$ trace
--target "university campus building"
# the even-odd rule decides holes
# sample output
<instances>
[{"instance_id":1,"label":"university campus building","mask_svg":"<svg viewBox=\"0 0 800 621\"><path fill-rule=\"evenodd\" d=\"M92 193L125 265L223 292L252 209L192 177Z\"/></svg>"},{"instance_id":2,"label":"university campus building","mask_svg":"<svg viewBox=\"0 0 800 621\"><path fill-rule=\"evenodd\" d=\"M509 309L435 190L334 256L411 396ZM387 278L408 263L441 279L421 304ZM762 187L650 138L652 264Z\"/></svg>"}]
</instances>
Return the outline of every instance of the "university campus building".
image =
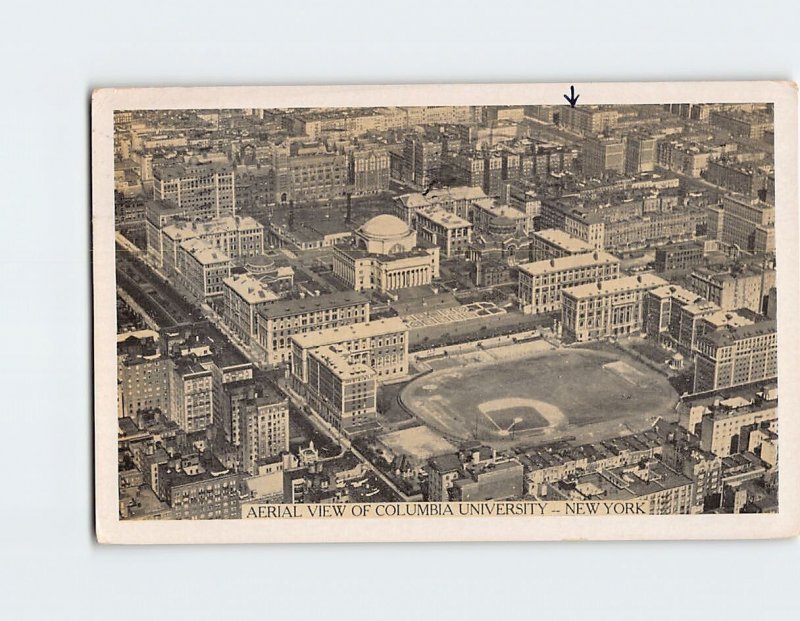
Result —
<instances>
[{"instance_id":1,"label":"university campus building","mask_svg":"<svg viewBox=\"0 0 800 621\"><path fill-rule=\"evenodd\" d=\"M256 314L256 343L263 352L266 362L271 365L287 362L291 355L291 339L293 335L322 330L328 328L366 322L369 317L369 301L363 296L355 292L339 292L291 300L275 300L258 308Z\"/></svg>"},{"instance_id":2,"label":"university campus building","mask_svg":"<svg viewBox=\"0 0 800 621\"><path fill-rule=\"evenodd\" d=\"M308 352L305 364L306 379L302 385L303 393L310 407L334 428L346 433L350 433L368 426L376 420L377 379L375 371L365 364L352 361L342 346L330 345L315 348Z\"/></svg>"},{"instance_id":3,"label":"university campus building","mask_svg":"<svg viewBox=\"0 0 800 621\"><path fill-rule=\"evenodd\" d=\"M375 289L385 292L404 288L427 285L439 276L439 246L431 245L421 246L417 241L417 232L411 229L406 223L394 216L383 214L373 218L354 232L351 246L334 246L333 259L333 273L355 291Z\"/></svg>"},{"instance_id":4,"label":"university campus building","mask_svg":"<svg viewBox=\"0 0 800 621\"><path fill-rule=\"evenodd\" d=\"M518 295L521 310L527 314L537 314L561 310L561 291L567 288L619 277L619 259L611 254L596 251L586 253L520 264L518 268Z\"/></svg>"},{"instance_id":5,"label":"university campus building","mask_svg":"<svg viewBox=\"0 0 800 621\"><path fill-rule=\"evenodd\" d=\"M767 320L737 327L725 326L703 335L698 341L695 365L694 393L709 392L761 381L771 380L777 378L777 326L775 320Z\"/></svg>"},{"instance_id":6,"label":"university campus building","mask_svg":"<svg viewBox=\"0 0 800 621\"><path fill-rule=\"evenodd\" d=\"M251 217L226 216L205 221L175 220L161 229L161 244L151 252L157 256L157 263L168 271L174 268L178 246L183 241L191 239L200 239L207 243L209 247L221 251L232 259L237 259L261 255L264 251L264 227Z\"/></svg>"},{"instance_id":7,"label":"university campus building","mask_svg":"<svg viewBox=\"0 0 800 621\"><path fill-rule=\"evenodd\" d=\"M531 250L531 261L539 261L553 259L579 254L589 253L595 249L592 245L559 229L546 229L532 233L530 242Z\"/></svg>"},{"instance_id":8,"label":"university campus building","mask_svg":"<svg viewBox=\"0 0 800 621\"><path fill-rule=\"evenodd\" d=\"M440 248L442 253L447 257L464 256L472 238L473 224L466 219L436 206L431 206L416 210L415 227L418 237Z\"/></svg>"},{"instance_id":9,"label":"university campus building","mask_svg":"<svg viewBox=\"0 0 800 621\"><path fill-rule=\"evenodd\" d=\"M293 388L307 399L311 407L334 427L346 432L352 432L373 422L377 414L376 405L377 387L379 383L405 377L408 372L408 328L400 318L395 317L366 323L356 324L295 336L292 340L291 375Z\"/></svg>"},{"instance_id":10,"label":"university campus building","mask_svg":"<svg viewBox=\"0 0 800 621\"><path fill-rule=\"evenodd\" d=\"M668 283L664 280L651 274L635 275L571 287L562 291L562 320L563 334L567 339L582 342L612 337L624 336L641 332L645 326L644 300L646 292Z\"/></svg>"},{"instance_id":11,"label":"university campus building","mask_svg":"<svg viewBox=\"0 0 800 621\"><path fill-rule=\"evenodd\" d=\"M292 340L292 375L302 383L307 377L306 365L308 353L318 347L329 346L336 346L346 353L351 361L365 364L375 371L379 383L405 377L408 373L408 327L400 317L393 317L369 322L342 326L294 336Z\"/></svg>"},{"instance_id":12,"label":"university campus building","mask_svg":"<svg viewBox=\"0 0 800 621\"><path fill-rule=\"evenodd\" d=\"M678 351L681 355L693 357L696 351L698 339L705 334L725 326L736 327L754 324L754 314L748 310L723 310L716 304L691 291L677 285L669 284L648 291L645 299L646 309L646 319L645 328L648 336L654 339L662 345Z\"/></svg>"},{"instance_id":13,"label":"university campus building","mask_svg":"<svg viewBox=\"0 0 800 621\"><path fill-rule=\"evenodd\" d=\"M292 338L291 376L293 389L307 399L309 406L331 425L343 432L350 433L367 428L374 423L377 416L376 404L378 384L408 375L408 329L400 317L386 319L299 335Z\"/></svg>"},{"instance_id":14,"label":"university campus building","mask_svg":"<svg viewBox=\"0 0 800 621\"><path fill-rule=\"evenodd\" d=\"M256 334L256 317L258 309L262 308L270 302L278 300L279 296L257 278L249 274L235 274L223 280L221 317L227 327L243 341L249 345Z\"/></svg>"}]
</instances>

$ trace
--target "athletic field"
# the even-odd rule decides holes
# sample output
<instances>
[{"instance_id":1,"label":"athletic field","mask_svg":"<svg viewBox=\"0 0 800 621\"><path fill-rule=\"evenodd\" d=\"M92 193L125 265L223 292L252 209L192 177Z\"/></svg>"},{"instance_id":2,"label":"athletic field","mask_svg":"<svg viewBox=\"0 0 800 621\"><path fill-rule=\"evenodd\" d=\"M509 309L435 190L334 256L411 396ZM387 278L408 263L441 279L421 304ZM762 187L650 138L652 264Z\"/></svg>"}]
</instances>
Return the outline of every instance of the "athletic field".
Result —
<instances>
[{"instance_id":1,"label":"athletic field","mask_svg":"<svg viewBox=\"0 0 800 621\"><path fill-rule=\"evenodd\" d=\"M666 378L621 353L608 353L576 348L535 352L505 357L501 351L491 358L492 351L479 358L467 354L436 361L436 370L411 382L401 395L404 404L432 427L451 438L524 440L572 435L591 441L646 428L654 416L671 414L678 397Z\"/></svg>"}]
</instances>

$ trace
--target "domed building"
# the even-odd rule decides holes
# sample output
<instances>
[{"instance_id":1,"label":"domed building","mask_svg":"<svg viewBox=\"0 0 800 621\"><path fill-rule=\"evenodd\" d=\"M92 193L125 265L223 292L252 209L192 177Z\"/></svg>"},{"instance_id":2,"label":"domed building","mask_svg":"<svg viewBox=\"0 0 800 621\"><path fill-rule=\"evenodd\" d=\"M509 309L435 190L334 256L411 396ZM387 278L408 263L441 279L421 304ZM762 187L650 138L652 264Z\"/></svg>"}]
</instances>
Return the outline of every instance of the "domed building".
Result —
<instances>
[{"instance_id":1,"label":"domed building","mask_svg":"<svg viewBox=\"0 0 800 621\"><path fill-rule=\"evenodd\" d=\"M383 214L374 217L363 225L355 232L356 246L371 253L384 255L388 255L411 251L417 244L417 234L404 222L395 216L387 214Z\"/></svg>"},{"instance_id":2,"label":"domed building","mask_svg":"<svg viewBox=\"0 0 800 621\"><path fill-rule=\"evenodd\" d=\"M416 232L400 219L386 213L372 218L354 232L351 245L334 246L333 269L335 275L357 291L377 289L383 292L404 288L429 285L439 274L439 247L425 242L419 243Z\"/></svg>"}]
</instances>

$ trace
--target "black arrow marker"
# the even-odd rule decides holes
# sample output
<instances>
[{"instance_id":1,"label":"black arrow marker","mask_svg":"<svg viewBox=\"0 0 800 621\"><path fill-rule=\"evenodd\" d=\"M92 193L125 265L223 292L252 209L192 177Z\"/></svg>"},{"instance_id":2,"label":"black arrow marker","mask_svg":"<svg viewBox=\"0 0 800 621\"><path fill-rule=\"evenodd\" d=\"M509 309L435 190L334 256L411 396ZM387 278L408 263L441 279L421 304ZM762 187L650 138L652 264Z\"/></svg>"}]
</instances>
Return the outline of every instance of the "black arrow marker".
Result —
<instances>
[{"instance_id":1,"label":"black arrow marker","mask_svg":"<svg viewBox=\"0 0 800 621\"><path fill-rule=\"evenodd\" d=\"M563 97L570 103L571 107L575 107L579 97L577 94L576 96L574 86L570 86L571 94L569 95L564 94Z\"/></svg>"}]
</instances>

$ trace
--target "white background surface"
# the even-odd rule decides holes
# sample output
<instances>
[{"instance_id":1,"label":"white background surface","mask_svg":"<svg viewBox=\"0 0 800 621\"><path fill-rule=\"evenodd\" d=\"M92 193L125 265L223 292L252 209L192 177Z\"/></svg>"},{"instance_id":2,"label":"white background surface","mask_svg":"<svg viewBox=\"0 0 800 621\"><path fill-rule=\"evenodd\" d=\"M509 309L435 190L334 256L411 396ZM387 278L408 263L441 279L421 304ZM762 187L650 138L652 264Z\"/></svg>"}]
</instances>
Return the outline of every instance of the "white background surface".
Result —
<instances>
[{"instance_id":1,"label":"white background surface","mask_svg":"<svg viewBox=\"0 0 800 621\"><path fill-rule=\"evenodd\" d=\"M368 618L581 618L796 618L800 546L798 541L753 542L294 546L101 547L93 544L92 519L89 239L89 96L91 88L105 86L543 81L574 83L593 80L797 79L800 71L796 10L790 3L598 2L459 2L325 3L319 10L307 3L197 1L170 6L160 1L5 5L0 25L2 60L0 275L3 284L0 302L0 399L3 483L0 535L0 616L10 619L97 619L281 617Z\"/></svg>"}]
</instances>

